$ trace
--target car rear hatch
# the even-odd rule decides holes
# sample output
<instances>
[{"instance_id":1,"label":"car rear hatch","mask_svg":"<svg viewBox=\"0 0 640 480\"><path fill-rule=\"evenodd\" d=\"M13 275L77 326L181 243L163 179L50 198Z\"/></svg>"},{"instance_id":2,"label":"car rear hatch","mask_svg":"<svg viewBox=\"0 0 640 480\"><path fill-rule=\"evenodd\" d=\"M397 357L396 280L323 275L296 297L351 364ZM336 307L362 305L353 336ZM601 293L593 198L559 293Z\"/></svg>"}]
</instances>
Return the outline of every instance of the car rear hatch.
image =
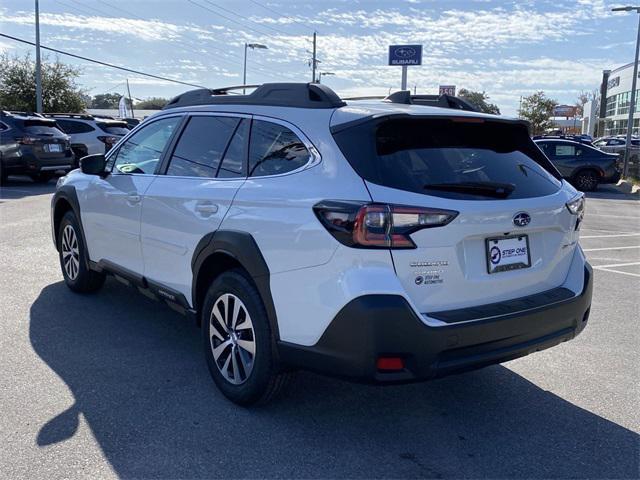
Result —
<instances>
[{"instance_id":1,"label":"car rear hatch","mask_svg":"<svg viewBox=\"0 0 640 480\"><path fill-rule=\"evenodd\" d=\"M62 165L65 163L64 159L70 157L68 150L70 149L69 137L59 130L54 120L33 118L25 120L22 123L24 134L18 141L23 145L31 147L33 153L41 162L42 166L53 165Z\"/></svg>"},{"instance_id":2,"label":"car rear hatch","mask_svg":"<svg viewBox=\"0 0 640 480\"><path fill-rule=\"evenodd\" d=\"M564 283L577 241L577 227L581 214L572 213L567 206L574 194L563 188L559 173L529 138L527 127L524 123L484 117L436 117L402 115L382 117L343 129L334 129L334 136L344 155L364 180L375 204L390 205L392 213L397 206L417 207L425 212L418 226L409 231L410 244L392 244L390 249L397 275L413 303L423 312L438 312L505 301L554 289ZM407 222L412 209L397 207L398 214L390 223ZM443 212L442 222L432 212Z\"/></svg>"}]
</instances>

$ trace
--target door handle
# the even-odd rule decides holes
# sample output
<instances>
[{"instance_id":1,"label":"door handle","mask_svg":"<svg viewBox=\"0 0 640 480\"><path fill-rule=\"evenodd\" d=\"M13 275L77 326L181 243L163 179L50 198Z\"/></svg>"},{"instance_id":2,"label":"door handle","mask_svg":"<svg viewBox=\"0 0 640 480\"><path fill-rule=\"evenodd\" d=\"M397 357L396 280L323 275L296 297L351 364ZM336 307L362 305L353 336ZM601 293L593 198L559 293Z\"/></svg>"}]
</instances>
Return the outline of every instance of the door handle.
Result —
<instances>
[{"instance_id":1,"label":"door handle","mask_svg":"<svg viewBox=\"0 0 640 480\"><path fill-rule=\"evenodd\" d=\"M141 200L141 196L137 194L132 193L127 195L127 202L132 204L139 203Z\"/></svg>"},{"instance_id":2,"label":"door handle","mask_svg":"<svg viewBox=\"0 0 640 480\"><path fill-rule=\"evenodd\" d=\"M217 213L218 209L218 205L211 203L199 203L195 205L195 210L200 213L206 215L211 215Z\"/></svg>"}]
</instances>

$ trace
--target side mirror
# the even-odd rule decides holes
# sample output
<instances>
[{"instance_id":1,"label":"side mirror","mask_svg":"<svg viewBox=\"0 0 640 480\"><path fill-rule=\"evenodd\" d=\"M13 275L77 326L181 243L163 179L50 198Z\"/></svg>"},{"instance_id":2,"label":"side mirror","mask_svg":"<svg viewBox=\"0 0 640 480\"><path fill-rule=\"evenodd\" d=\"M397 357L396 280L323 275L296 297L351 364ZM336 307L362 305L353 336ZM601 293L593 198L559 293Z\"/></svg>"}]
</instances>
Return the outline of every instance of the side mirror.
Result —
<instances>
[{"instance_id":1,"label":"side mirror","mask_svg":"<svg viewBox=\"0 0 640 480\"><path fill-rule=\"evenodd\" d=\"M106 159L103 154L95 154L93 155L86 156L80 159L80 167L82 172L86 174L93 175L99 175L101 176L105 174L105 169Z\"/></svg>"}]
</instances>

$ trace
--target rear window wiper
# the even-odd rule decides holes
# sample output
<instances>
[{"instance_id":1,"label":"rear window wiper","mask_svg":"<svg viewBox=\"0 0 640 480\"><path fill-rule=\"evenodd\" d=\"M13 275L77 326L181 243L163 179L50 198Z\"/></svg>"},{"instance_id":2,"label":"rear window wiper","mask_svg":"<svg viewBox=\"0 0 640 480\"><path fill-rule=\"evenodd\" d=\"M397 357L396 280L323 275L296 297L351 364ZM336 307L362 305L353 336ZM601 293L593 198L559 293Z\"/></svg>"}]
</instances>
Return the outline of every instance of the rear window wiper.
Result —
<instances>
[{"instance_id":1,"label":"rear window wiper","mask_svg":"<svg viewBox=\"0 0 640 480\"><path fill-rule=\"evenodd\" d=\"M507 198L515 189L515 185L511 184L492 182L462 182L458 183L442 183L426 184L423 188L427 190L433 190L454 192L471 194L495 198Z\"/></svg>"}]
</instances>

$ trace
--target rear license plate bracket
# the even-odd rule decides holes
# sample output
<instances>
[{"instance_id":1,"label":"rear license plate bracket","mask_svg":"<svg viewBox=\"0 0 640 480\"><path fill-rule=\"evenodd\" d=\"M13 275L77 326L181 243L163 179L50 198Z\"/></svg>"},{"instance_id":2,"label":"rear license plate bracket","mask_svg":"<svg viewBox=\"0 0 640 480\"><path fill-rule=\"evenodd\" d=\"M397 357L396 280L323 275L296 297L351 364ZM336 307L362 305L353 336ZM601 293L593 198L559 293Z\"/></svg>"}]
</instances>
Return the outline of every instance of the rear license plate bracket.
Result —
<instances>
[{"instance_id":1,"label":"rear license plate bracket","mask_svg":"<svg viewBox=\"0 0 640 480\"><path fill-rule=\"evenodd\" d=\"M487 271L489 274L531 267L531 259L529 245L529 237L525 234L508 236L489 238L485 239L486 247L486 253Z\"/></svg>"}]
</instances>

